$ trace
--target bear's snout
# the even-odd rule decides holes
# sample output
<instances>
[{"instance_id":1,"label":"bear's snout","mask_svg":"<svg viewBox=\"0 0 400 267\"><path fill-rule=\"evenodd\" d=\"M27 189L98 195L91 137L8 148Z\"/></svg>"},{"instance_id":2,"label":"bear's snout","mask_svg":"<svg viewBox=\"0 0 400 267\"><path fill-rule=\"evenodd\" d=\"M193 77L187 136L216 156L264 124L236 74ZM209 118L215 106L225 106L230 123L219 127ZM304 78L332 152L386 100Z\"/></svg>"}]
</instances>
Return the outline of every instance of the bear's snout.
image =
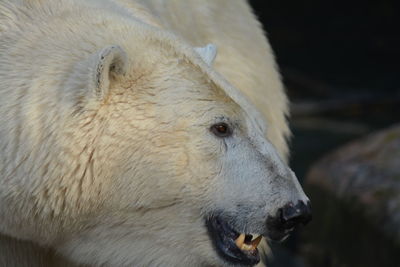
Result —
<instances>
[{"instance_id":1,"label":"bear's snout","mask_svg":"<svg viewBox=\"0 0 400 267\"><path fill-rule=\"evenodd\" d=\"M309 201L306 205L303 201L299 201L295 206L291 203L289 203L279 210L278 214L279 218L281 224L283 229L290 229L296 226L300 223L304 225L308 223L312 218L311 207L310 203Z\"/></svg>"},{"instance_id":2,"label":"bear's snout","mask_svg":"<svg viewBox=\"0 0 400 267\"><path fill-rule=\"evenodd\" d=\"M269 236L272 240L280 241L288 236L288 235L294 228L300 224L306 225L312 219L311 206L310 202L305 203L302 201L298 201L296 205L291 202L288 203L281 208L279 208L277 213L275 217L269 217L267 220L267 224Z\"/></svg>"}]
</instances>

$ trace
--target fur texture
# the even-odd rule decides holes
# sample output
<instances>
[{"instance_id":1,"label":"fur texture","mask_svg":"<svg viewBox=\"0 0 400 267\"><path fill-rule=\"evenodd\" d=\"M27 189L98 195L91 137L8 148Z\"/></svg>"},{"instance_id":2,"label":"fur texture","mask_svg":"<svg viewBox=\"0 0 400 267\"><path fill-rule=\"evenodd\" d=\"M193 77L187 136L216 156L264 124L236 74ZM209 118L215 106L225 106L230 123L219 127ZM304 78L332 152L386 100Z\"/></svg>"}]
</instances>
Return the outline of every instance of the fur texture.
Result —
<instances>
[{"instance_id":1,"label":"fur texture","mask_svg":"<svg viewBox=\"0 0 400 267\"><path fill-rule=\"evenodd\" d=\"M92 266L230 266L213 251L203 218L220 210L237 230L266 234L265 219L288 201L307 200L294 175L286 165L287 148L285 137L289 134L286 122L287 103L270 48L246 2L238 0L200 1L134 0L26 0L12 1L0 0L0 162L0 234L0 266L63 266L85 264ZM231 138L219 139L209 131L211 125L221 122L228 124L234 130ZM219 52L212 66L212 57L194 48L215 43Z\"/></svg>"}]
</instances>

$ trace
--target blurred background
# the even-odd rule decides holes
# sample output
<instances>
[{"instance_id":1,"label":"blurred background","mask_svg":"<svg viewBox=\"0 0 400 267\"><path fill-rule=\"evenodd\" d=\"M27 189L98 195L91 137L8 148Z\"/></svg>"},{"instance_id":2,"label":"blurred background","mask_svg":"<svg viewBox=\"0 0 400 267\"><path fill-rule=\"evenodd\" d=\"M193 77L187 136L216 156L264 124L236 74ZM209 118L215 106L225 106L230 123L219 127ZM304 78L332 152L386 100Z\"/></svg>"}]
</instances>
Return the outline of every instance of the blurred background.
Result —
<instances>
[{"instance_id":1,"label":"blurred background","mask_svg":"<svg viewBox=\"0 0 400 267\"><path fill-rule=\"evenodd\" d=\"M276 55L291 103L291 117L290 122L293 135L291 143L291 165L297 174L313 204L313 221L283 244L273 245L273 257L269 257L270 267L400 267L400 62L400 2L395 0L365 1L329 1L305 0L299 1L277 0L273 1L249 0L255 12L263 24Z\"/></svg>"}]
</instances>

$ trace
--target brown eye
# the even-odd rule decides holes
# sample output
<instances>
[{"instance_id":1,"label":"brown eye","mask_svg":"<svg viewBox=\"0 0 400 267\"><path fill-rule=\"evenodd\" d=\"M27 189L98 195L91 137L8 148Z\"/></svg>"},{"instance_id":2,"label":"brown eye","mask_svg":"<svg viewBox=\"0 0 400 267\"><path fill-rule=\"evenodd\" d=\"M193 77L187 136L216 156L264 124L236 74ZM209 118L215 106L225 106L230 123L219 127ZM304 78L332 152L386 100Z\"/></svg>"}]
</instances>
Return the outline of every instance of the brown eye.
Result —
<instances>
[{"instance_id":1,"label":"brown eye","mask_svg":"<svg viewBox=\"0 0 400 267\"><path fill-rule=\"evenodd\" d=\"M231 135L232 133L232 132L229 126L225 123L219 123L212 126L211 125L211 129L212 133L219 137L227 137Z\"/></svg>"}]
</instances>

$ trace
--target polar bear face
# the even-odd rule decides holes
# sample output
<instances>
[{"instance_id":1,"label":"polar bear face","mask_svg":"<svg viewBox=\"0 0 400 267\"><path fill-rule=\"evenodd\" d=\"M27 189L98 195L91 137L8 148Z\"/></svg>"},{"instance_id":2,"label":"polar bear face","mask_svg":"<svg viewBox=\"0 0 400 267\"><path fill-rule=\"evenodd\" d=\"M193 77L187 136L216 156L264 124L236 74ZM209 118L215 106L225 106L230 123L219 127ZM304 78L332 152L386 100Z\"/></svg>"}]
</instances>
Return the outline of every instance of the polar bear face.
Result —
<instances>
[{"instance_id":1,"label":"polar bear face","mask_svg":"<svg viewBox=\"0 0 400 267\"><path fill-rule=\"evenodd\" d=\"M117 46L104 48L83 64L91 64L92 74L80 75L85 78L92 77L87 86L90 93L76 111L66 132L79 132L66 144L79 143L90 152L86 162L89 166L81 178L84 185L88 174L93 181L81 193L87 201L80 203L83 211L75 215L73 225L53 244L59 252L81 263L117 266L187 266L191 264L195 266L229 266L234 265L251 266L257 264L260 258L257 246L263 236L268 239L279 240L284 239L297 223L308 221L309 212L308 201L293 173L280 158L273 146L264 136L261 130L245 110L209 79L200 69L186 59L176 59L176 55L165 56L166 52L155 57L151 63L134 65L125 51ZM83 83L78 77L72 77L71 86ZM91 203L97 203L95 208L83 208ZM82 101L83 97L74 97L75 101Z\"/></svg>"}]
</instances>

